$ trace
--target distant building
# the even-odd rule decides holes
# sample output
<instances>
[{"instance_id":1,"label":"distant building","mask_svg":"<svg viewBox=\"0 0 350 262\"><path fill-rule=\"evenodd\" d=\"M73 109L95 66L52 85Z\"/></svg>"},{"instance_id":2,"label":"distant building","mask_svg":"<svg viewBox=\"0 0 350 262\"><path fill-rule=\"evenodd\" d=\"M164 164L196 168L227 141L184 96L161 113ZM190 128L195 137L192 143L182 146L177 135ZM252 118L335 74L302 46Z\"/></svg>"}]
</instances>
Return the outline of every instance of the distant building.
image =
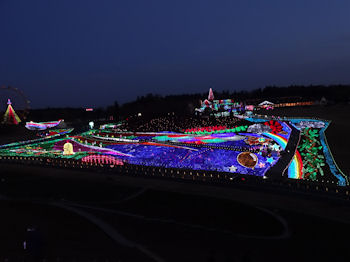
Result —
<instances>
[{"instance_id":1,"label":"distant building","mask_svg":"<svg viewBox=\"0 0 350 262\"><path fill-rule=\"evenodd\" d=\"M281 97L268 99L271 101L264 101L259 103L258 106L258 107L262 108L266 108L268 105L268 103L272 103L269 105L274 108L283 107L287 107L304 106L308 106L316 104L312 101L306 101L304 98L296 96L293 96L289 97ZM255 98L255 101L257 104L256 100Z\"/></svg>"},{"instance_id":2,"label":"distant building","mask_svg":"<svg viewBox=\"0 0 350 262\"><path fill-rule=\"evenodd\" d=\"M240 112L245 111L245 106L241 103L236 102L232 99L230 99L214 100L214 95L212 89L211 87L208 94L208 98L201 102L201 104L199 108L195 108L195 114L200 115L213 115L217 117L224 116L228 116L231 114Z\"/></svg>"},{"instance_id":3,"label":"distant building","mask_svg":"<svg viewBox=\"0 0 350 262\"><path fill-rule=\"evenodd\" d=\"M323 96L320 100L319 104L322 105L327 105L328 103L327 99Z\"/></svg>"}]
</instances>

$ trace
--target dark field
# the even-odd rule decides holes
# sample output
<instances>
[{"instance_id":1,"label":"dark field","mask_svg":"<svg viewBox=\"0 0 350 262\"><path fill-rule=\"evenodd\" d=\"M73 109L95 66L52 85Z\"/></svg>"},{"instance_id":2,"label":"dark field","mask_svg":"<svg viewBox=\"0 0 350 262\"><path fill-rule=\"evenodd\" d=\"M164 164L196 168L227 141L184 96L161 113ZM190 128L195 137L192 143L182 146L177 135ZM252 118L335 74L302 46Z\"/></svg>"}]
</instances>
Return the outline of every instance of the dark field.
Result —
<instances>
[{"instance_id":1,"label":"dark field","mask_svg":"<svg viewBox=\"0 0 350 262\"><path fill-rule=\"evenodd\" d=\"M4 213L1 227L2 257L16 257L24 253L21 244L28 226L34 225L40 230L42 242L41 254L47 258L74 258L80 261L104 261L112 258L116 261L155 261L136 247L132 248L112 239L94 223L76 214L52 205L56 203L83 211L97 218L110 226L125 238L150 251L161 261L294 261L298 260L343 261L350 258L349 254L338 250L346 250L347 242L342 240L350 234L349 218L350 212L347 203L330 201L318 201L309 197L284 195L276 195L271 192L264 193L188 183L140 178L106 176L102 174L30 167L16 167L1 165L0 193L15 200L2 200L0 206Z\"/></svg>"},{"instance_id":2,"label":"dark field","mask_svg":"<svg viewBox=\"0 0 350 262\"><path fill-rule=\"evenodd\" d=\"M58 258L62 259L83 258L90 259L91 257L112 259L117 257L122 258L129 257L131 251L117 245L96 226L75 214L62 209L43 204L39 204L23 201L14 201L0 200L1 218L1 222L0 226L1 238L0 237L1 252L0 259L10 258L18 261L22 258L36 258L45 257L52 260ZM35 233L30 233L26 230L33 227L36 228ZM27 250L23 250L23 241L27 241ZM31 249L30 245L34 245Z\"/></svg>"},{"instance_id":3,"label":"dark field","mask_svg":"<svg viewBox=\"0 0 350 262\"><path fill-rule=\"evenodd\" d=\"M22 123L18 126L6 126L0 125L0 145L7 144L14 142L30 140L39 138L40 137L36 136L36 132L30 131L25 128L23 123Z\"/></svg>"}]
</instances>

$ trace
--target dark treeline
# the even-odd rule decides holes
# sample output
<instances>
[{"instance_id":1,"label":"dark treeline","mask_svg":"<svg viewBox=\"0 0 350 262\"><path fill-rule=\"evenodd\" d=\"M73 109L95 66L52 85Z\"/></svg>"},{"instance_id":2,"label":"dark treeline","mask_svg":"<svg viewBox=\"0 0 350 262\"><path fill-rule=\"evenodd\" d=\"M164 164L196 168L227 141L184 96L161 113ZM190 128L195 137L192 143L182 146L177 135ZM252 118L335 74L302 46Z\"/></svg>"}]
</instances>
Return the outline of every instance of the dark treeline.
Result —
<instances>
[{"instance_id":1,"label":"dark treeline","mask_svg":"<svg viewBox=\"0 0 350 262\"><path fill-rule=\"evenodd\" d=\"M52 121L60 119L64 119L70 121L72 121L78 119L83 119L81 120L89 119L93 119L104 118L106 115L106 109L100 108L95 109L93 112L86 112L85 109L81 108L47 108L43 109L33 109L29 111L28 120L35 121Z\"/></svg>"},{"instance_id":2,"label":"dark treeline","mask_svg":"<svg viewBox=\"0 0 350 262\"><path fill-rule=\"evenodd\" d=\"M87 112L81 108L51 108L31 110L28 119L35 121L54 120L62 118L66 120L73 120L80 119L84 120L91 119L99 119L113 116L114 120L121 119L141 113L143 117L154 117L173 113L177 115L193 115L195 108L200 106L200 101L206 99L208 95L208 90L207 92L192 94L170 95L164 96L153 94L148 94L144 96L140 96L134 101L126 103L120 106L117 101L112 105L105 108L95 108L93 112ZM350 99L350 85L334 85L328 86L313 85L309 86L296 86L282 87L270 86L250 91L217 91L213 88L215 99L232 99L253 104L258 103L264 100L270 100L273 102L294 102L297 100L320 100L323 96L332 103L348 103Z\"/></svg>"},{"instance_id":3,"label":"dark treeline","mask_svg":"<svg viewBox=\"0 0 350 262\"><path fill-rule=\"evenodd\" d=\"M287 97L300 97L306 100L319 100L323 97L330 101L337 103L348 102L350 98L350 85L336 85L324 86L320 85L300 86L293 86L284 87L268 86L262 89L256 89L252 91L248 92L241 92L235 93L238 99L244 100L249 99L265 99Z\"/></svg>"},{"instance_id":4,"label":"dark treeline","mask_svg":"<svg viewBox=\"0 0 350 262\"><path fill-rule=\"evenodd\" d=\"M156 116L174 112L175 114L182 115L192 112L193 114L195 107L200 106L200 99L206 98L207 94L191 94L173 95L163 96L157 95L149 94L145 96L138 97L135 101L123 104L120 109L120 114L124 116L137 114L141 113L145 116L152 115Z\"/></svg>"},{"instance_id":5,"label":"dark treeline","mask_svg":"<svg viewBox=\"0 0 350 262\"><path fill-rule=\"evenodd\" d=\"M234 99L235 101L251 103L258 103L264 100L270 100L273 102L277 102L314 101L319 100L324 97L333 103L347 103L350 98L350 85L343 85L321 86L312 85L310 86L294 86L284 87L268 86L264 88L257 89L250 91L224 91L218 92L214 90L215 99ZM204 93L188 94L163 96L150 94L144 96L138 97L135 101L127 103L121 106L120 111L121 115L134 115L140 112L144 115L160 115L172 112L179 115L189 114L193 114L195 108L200 106L200 101L206 99L208 95L208 91Z\"/></svg>"}]
</instances>

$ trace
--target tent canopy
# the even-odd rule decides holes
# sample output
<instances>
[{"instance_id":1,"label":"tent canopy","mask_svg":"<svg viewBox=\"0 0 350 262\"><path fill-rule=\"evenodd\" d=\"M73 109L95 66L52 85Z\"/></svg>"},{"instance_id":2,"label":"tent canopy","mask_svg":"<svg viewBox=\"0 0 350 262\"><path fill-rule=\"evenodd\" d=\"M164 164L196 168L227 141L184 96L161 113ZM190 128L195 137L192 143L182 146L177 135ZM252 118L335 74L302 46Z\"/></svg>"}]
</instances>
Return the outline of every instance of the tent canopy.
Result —
<instances>
[{"instance_id":1,"label":"tent canopy","mask_svg":"<svg viewBox=\"0 0 350 262\"><path fill-rule=\"evenodd\" d=\"M266 100L265 101L259 104L259 106L270 105L274 105L274 104Z\"/></svg>"}]
</instances>

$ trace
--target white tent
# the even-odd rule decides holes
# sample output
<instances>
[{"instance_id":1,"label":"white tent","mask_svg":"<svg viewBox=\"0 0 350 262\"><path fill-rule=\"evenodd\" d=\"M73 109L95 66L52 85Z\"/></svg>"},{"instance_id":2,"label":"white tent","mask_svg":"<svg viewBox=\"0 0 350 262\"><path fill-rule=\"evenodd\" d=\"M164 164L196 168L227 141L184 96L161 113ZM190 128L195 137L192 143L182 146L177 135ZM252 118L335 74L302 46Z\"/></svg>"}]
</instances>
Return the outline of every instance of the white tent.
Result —
<instances>
[{"instance_id":1,"label":"white tent","mask_svg":"<svg viewBox=\"0 0 350 262\"><path fill-rule=\"evenodd\" d=\"M265 101L259 104L259 106L273 105L274 105L274 104L270 102L265 100Z\"/></svg>"}]
</instances>

